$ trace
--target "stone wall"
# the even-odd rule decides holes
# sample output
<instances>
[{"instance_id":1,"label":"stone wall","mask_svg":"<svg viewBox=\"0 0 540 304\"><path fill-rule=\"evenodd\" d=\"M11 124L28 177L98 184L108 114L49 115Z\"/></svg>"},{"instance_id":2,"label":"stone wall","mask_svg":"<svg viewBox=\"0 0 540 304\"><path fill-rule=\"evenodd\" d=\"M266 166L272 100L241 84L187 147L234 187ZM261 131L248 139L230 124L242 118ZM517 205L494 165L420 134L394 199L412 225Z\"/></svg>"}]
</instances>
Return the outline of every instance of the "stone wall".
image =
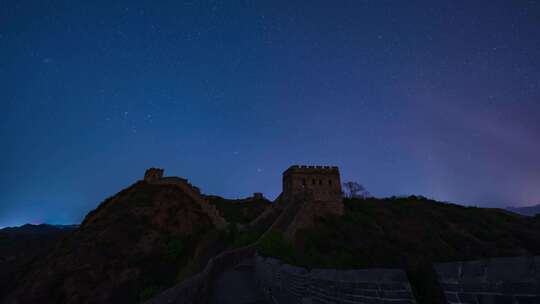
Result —
<instances>
[{"instance_id":1,"label":"stone wall","mask_svg":"<svg viewBox=\"0 0 540 304\"><path fill-rule=\"evenodd\" d=\"M152 168L145 171L144 181L153 184L162 184L173 185L179 187L197 203L198 203L201 208L210 218L217 229L225 229L227 226L227 222L220 214L216 207L210 204L201 193L200 189L194 186L186 179L178 177L163 177L164 169Z\"/></svg>"},{"instance_id":2,"label":"stone wall","mask_svg":"<svg viewBox=\"0 0 540 304\"><path fill-rule=\"evenodd\" d=\"M416 303L406 273L399 269L374 269L352 270L317 269L310 270L281 263L279 260L257 256L255 265L258 284L267 298L268 302L281 304L296 303L347 303L351 304L358 303L384 303L407 304Z\"/></svg>"},{"instance_id":3,"label":"stone wall","mask_svg":"<svg viewBox=\"0 0 540 304\"><path fill-rule=\"evenodd\" d=\"M456 262L436 264L435 268L448 303L453 304L481 304L485 303L508 304L525 304L540 303L540 257L513 257L509 258L498 258L465 262Z\"/></svg>"},{"instance_id":4,"label":"stone wall","mask_svg":"<svg viewBox=\"0 0 540 304\"><path fill-rule=\"evenodd\" d=\"M210 259L203 271L175 286L168 289L151 299L145 302L145 304L201 304L208 303L209 297L211 293L211 286L216 277L226 269L234 266L247 258L252 257L255 252L256 245L252 244L242 248L226 251Z\"/></svg>"}]
</instances>

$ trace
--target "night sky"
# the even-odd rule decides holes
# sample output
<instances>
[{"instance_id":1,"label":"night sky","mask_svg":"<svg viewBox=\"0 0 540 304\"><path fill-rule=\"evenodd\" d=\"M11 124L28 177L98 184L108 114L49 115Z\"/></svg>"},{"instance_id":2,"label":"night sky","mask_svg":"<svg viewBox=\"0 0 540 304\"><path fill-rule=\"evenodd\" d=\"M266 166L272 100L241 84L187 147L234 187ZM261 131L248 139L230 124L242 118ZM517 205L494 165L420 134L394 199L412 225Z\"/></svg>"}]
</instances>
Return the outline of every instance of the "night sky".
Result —
<instances>
[{"instance_id":1,"label":"night sky","mask_svg":"<svg viewBox=\"0 0 540 304\"><path fill-rule=\"evenodd\" d=\"M141 178L146 167L164 167L167 175L185 176L207 193L238 199L259 190L273 200L281 190L281 172L292 164L340 165L343 180L357 180L376 196L419 194L444 201L481 206L531 205L540 202L540 1L526 1L330 1L115 1L0 1L0 100L3 114L0 123L0 227L30 223L77 223L98 203Z\"/></svg>"}]
</instances>

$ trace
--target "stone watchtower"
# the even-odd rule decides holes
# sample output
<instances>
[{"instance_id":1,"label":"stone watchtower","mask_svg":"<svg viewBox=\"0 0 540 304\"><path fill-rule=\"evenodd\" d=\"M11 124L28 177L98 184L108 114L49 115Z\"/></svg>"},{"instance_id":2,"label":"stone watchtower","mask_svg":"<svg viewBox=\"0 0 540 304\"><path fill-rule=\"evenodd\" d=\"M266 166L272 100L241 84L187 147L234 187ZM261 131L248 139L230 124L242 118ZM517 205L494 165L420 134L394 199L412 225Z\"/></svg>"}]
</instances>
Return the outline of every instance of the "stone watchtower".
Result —
<instances>
[{"instance_id":1,"label":"stone watchtower","mask_svg":"<svg viewBox=\"0 0 540 304\"><path fill-rule=\"evenodd\" d=\"M144 176L144 181L149 182L149 183L158 181L162 179L163 178L164 170L165 169L155 168L150 168L146 170Z\"/></svg>"},{"instance_id":2,"label":"stone watchtower","mask_svg":"<svg viewBox=\"0 0 540 304\"><path fill-rule=\"evenodd\" d=\"M293 220L288 225L285 231L285 238L290 241L294 242L297 232L303 229L308 229L313 227L319 219L328 216L340 216L344 214L344 206L342 196L340 175L338 167L332 166L303 166L293 165L283 172L283 187L281 199L283 212L291 212L294 216Z\"/></svg>"},{"instance_id":3,"label":"stone watchtower","mask_svg":"<svg viewBox=\"0 0 540 304\"><path fill-rule=\"evenodd\" d=\"M296 195L301 194L309 193L312 197L314 201L333 202L342 202L342 196L340 176L338 167L332 166L301 166L295 165L288 168L283 174L283 199L286 204L294 199Z\"/></svg>"}]
</instances>

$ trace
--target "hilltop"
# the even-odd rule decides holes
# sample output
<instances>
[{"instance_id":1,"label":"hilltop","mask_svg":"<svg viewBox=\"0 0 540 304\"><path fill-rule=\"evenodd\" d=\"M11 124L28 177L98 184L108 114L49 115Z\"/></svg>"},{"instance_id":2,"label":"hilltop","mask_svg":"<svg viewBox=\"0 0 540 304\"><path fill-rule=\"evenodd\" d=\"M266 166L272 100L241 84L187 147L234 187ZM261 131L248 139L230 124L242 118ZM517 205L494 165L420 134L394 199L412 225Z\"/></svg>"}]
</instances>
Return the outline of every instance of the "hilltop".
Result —
<instances>
[{"instance_id":1,"label":"hilltop","mask_svg":"<svg viewBox=\"0 0 540 304\"><path fill-rule=\"evenodd\" d=\"M298 231L294 242L288 241L285 234L286 228L278 229L266 236L259 248L259 254L276 257L288 263L309 268L370 268L381 267L402 268L406 269L412 284L417 290L417 298L420 302L424 296L433 299L434 286L430 286L434 275L430 266L432 262L471 260L483 258L540 254L540 220L513 214L505 210L471 207L439 202L422 197L413 196L404 198L392 198L344 199L344 216L326 216L317 218L316 223L310 228ZM430 300L419 303L437 303L436 300Z\"/></svg>"},{"instance_id":2,"label":"hilltop","mask_svg":"<svg viewBox=\"0 0 540 304\"><path fill-rule=\"evenodd\" d=\"M86 216L79 229L55 243L51 250L43 253L43 257L36 259L26 266L28 270L19 274L16 280L17 289L7 298L16 299L21 303L87 303L110 302L137 302L146 298L197 270L208 258L227 247L226 243L221 241L220 232L212 224L211 220L190 197L180 189L171 185L155 185L144 182L138 182L106 200Z\"/></svg>"},{"instance_id":3,"label":"hilltop","mask_svg":"<svg viewBox=\"0 0 540 304\"><path fill-rule=\"evenodd\" d=\"M436 261L467 260L488 257L540 254L540 220L528 218L499 209L491 209L461 206L456 204L444 203L416 196L401 198L344 199L345 214L341 217L321 217L314 228L298 232L299 236L294 244L290 244L297 254L283 257L308 266L312 265L343 268L348 267L360 268L382 266L397 266L403 263L405 258L417 259L421 257ZM278 252L272 253L276 255L282 255Z\"/></svg>"},{"instance_id":4,"label":"hilltop","mask_svg":"<svg viewBox=\"0 0 540 304\"><path fill-rule=\"evenodd\" d=\"M51 236L26 245L24 250L32 253L20 258L0 261L11 268L0 279L0 299L7 303L133 303L142 302L200 272L211 258L221 253L250 244L256 244L259 255L275 257L290 264L311 268L400 268L406 270L419 303L440 303L440 295L432 267L433 262L458 261L507 256L540 255L540 221L538 217L525 217L505 210L469 207L439 202L419 196L378 199L342 198L338 167L320 166L292 166L284 173L285 191L272 203L258 193L251 197L233 200L203 193L185 179L177 177L163 177L163 170L155 168L147 170L145 178L105 200L89 213L79 227L30 226L0 230L0 257L10 256L8 249L14 240L23 240L29 235Z\"/></svg>"},{"instance_id":5,"label":"hilltop","mask_svg":"<svg viewBox=\"0 0 540 304\"><path fill-rule=\"evenodd\" d=\"M249 242L245 235L256 237L260 234L249 230L241 232L231 228L254 219L270 205L266 199L229 200L215 196L209 199L229 222L229 229L218 229L190 192L174 184L158 184L140 181L107 199L87 215L78 229L72 227L60 228L48 225L35 226L24 226L20 229L5 229L11 233L17 233L17 237L22 233L50 231L54 232L63 231L62 237L44 239L40 244L47 244L19 268L15 281L4 282L5 291L15 287L15 291L9 294L7 301L16 299L21 303L84 303L139 302L199 271L211 257L241 242ZM31 243L28 248L31 253L34 248ZM230 216L237 213L243 216Z\"/></svg>"}]
</instances>

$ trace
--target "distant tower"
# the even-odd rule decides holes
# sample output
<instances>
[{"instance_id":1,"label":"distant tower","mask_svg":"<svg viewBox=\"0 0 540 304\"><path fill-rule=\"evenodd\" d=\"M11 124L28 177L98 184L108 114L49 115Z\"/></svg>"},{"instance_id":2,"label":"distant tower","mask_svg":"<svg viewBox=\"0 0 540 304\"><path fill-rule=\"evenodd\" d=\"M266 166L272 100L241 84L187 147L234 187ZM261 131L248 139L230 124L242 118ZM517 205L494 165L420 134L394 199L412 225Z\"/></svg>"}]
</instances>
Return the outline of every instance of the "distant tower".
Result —
<instances>
[{"instance_id":1,"label":"distant tower","mask_svg":"<svg viewBox=\"0 0 540 304\"><path fill-rule=\"evenodd\" d=\"M285 204L293 200L297 194L306 193L310 193L315 201L342 202L342 196L340 176L338 167L332 166L301 166L295 165L288 168L283 174L283 200Z\"/></svg>"},{"instance_id":2,"label":"distant tower","mask_svg":"<svg viewBox=\"0 0 540 304\"><path fill-rule=\"evenodd\" d=\"M259 192L255 192L253 195L253 198L259 200L265 199L264 198L264 197L263 193Z\"/></svg>"},{"instance_id":3,"label":"distant tower","mask_svg":"<svg viewBox=\"0 0 540 304\"><path fill-rule=\"evenodd\" d=\"M150 168L145 171L144 180L145 181L149 183L158 181L163 178L164 170L159 168Z\"/></svg>"}]
</instances>

